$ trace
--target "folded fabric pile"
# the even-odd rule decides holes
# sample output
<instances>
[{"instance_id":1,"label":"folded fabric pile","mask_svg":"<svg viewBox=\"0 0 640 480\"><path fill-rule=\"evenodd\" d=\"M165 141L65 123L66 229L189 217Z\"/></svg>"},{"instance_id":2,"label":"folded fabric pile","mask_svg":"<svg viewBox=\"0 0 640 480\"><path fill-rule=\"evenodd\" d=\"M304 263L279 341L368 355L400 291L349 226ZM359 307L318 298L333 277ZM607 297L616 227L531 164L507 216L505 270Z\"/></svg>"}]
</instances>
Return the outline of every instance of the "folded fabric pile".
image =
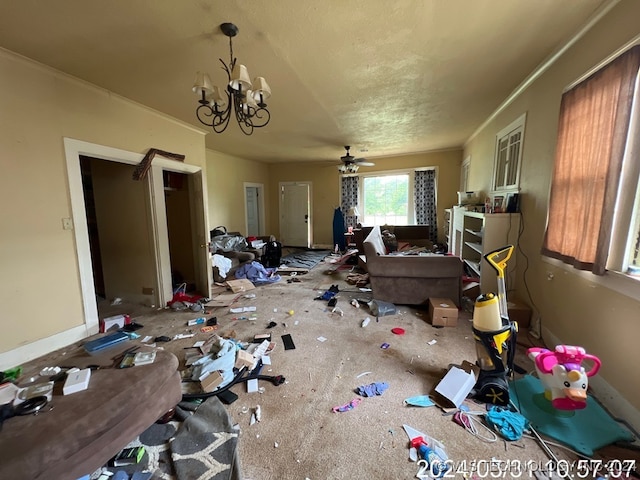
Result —
<instances>
[{"instance_id":1,"label":"folded fabric pile","mask_svg":"<svg viewBox=\"0 0 640 480\"><path fill-rule=\"evenodd\" d=\"M382 395L389 387L388 383L384 382L377 382L357 387L355 391L360 395L366 397L370 397Z\"/></svg>"}]
</instances>

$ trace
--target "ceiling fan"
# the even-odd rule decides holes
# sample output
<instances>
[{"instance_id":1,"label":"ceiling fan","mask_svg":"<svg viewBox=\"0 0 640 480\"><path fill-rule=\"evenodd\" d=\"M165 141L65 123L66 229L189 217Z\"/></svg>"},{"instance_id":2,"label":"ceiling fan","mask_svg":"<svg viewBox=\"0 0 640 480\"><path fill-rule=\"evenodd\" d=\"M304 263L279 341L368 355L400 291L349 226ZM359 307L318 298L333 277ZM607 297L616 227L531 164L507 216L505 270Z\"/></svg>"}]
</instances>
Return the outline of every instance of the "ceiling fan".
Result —
<instances>
[{"instance_id":1,"label":"ceiling fan","mask_svg":"<svg viewBox=\"0 0 640 480\"><path fill-rule=\"evenodd\" d=\"M343 163L337 169L342 173L356 173L360 166L374 166L375 164L371 162L367 162L365 158L356 158L350 154L350 146L345 146L346 154L340 158Z\"/></svg>"}]
</instances>

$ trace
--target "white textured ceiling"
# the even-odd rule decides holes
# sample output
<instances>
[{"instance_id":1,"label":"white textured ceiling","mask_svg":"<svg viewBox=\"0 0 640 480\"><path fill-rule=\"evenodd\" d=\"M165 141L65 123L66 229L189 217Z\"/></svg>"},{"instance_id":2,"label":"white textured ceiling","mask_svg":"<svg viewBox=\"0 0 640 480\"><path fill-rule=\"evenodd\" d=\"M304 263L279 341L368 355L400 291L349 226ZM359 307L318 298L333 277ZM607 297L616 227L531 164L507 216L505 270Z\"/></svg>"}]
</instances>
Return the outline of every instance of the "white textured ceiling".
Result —
<instances>
[{"instance_id":1,"label":"white textured ceiling","mask_svg":"<svg viewBox=\"0 0 640 480\"><path fill-rule=\"evenodd\" d=\"M228 39L218 29L222 22L234 22L240 30L233 43L235 57L248 67L251 76L266 76L274 94L268 103L272 118L269 125L246 137L234 123L223 134L207 134L208 148L250 159L272 162L293 161L337 161L344 152L343 145L350 144L354 155L370 158L458 147L545 58L566 41L608 0L225 0L0 0L0 46L200 127L194 115L198 100L191 90L196 70L207 71L220 87L226 79L218 58L229 59Z\"/></svg>"}]
</instances>

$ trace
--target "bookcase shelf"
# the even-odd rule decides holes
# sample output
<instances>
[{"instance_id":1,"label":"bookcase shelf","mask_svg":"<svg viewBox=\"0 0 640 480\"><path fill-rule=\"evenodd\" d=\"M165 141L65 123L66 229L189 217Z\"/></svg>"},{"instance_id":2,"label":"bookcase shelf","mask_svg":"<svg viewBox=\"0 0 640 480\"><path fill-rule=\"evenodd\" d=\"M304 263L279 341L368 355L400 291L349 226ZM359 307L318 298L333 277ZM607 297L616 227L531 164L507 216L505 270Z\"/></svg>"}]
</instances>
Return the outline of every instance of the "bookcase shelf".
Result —
<instances>
[{"instance_id":1,"label":"bookcase shelf","mask_svg":"<svg viewBox=\"0 0 640 480\"><path fill-rule=\"evenodd\" d=\"M508 245L516 246L520 219L519 214L515 213L486 214L477 212L464 212L462 220L462 246L460 254L471 274L478 275L481 293L497 292L497 276L495 271L483 257L488 253ZM515 271L516 263L516 256L512 255L507 265L507 283Z\"/></svg>"}]
</instances>

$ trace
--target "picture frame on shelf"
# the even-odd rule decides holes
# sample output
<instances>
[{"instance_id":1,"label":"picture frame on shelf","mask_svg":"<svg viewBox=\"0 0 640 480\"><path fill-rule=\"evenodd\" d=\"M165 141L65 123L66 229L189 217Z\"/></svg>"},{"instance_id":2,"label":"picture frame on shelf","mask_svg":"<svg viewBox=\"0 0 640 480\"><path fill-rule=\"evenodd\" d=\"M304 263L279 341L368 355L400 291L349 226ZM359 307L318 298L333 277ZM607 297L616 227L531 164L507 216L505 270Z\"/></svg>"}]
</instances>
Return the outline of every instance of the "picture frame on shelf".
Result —
<instances>
[{"instance_id":1,"label":"picture frame on shelf","mask_svg":"<svg viewBox=\"0 0 640 480\"><path fill-rule=\"evenodd\" d=\"M520 213L520 195L517 191L512 193L507 193L504 204L504 211L508 213Z\"/></svg>"},{"instance_id":2,"label":"picture frame on shelf","mask_svg":"<svg viewBox=\"0 0 640 480\"><path fill-rule=\"evenodd\" d=\"M494 195L492 201L492 213L503 213L505 210L506 205L505 200L505 195Z\"/></svg>"}]
</instances>

